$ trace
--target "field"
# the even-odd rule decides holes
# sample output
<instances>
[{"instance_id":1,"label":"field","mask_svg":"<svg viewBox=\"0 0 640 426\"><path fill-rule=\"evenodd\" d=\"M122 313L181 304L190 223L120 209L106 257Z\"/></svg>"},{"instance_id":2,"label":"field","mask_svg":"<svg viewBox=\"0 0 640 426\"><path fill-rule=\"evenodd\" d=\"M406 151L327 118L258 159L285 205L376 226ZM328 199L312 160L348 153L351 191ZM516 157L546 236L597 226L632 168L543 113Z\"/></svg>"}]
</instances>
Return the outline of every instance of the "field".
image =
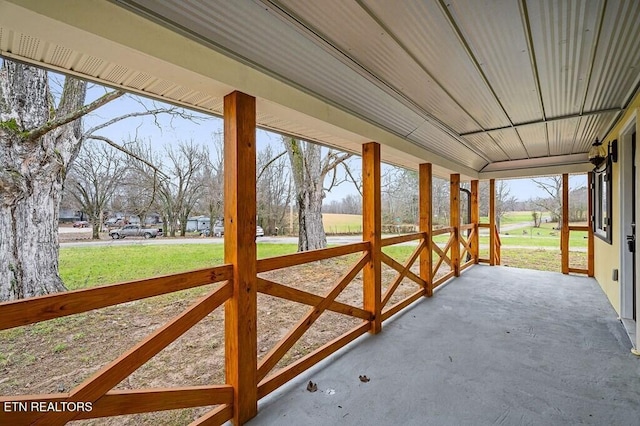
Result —
<instances>
[{"instance_id":1,"label":"field","mask_svg":"<svg viewBox=\"0 0 640 426\"><path fill-rule=\"evenodd\" d=\"M335 214L323 213L323 225L327 234L358 234L362 233L362 215L348 214Z\"/></svg>"}]
</instances>

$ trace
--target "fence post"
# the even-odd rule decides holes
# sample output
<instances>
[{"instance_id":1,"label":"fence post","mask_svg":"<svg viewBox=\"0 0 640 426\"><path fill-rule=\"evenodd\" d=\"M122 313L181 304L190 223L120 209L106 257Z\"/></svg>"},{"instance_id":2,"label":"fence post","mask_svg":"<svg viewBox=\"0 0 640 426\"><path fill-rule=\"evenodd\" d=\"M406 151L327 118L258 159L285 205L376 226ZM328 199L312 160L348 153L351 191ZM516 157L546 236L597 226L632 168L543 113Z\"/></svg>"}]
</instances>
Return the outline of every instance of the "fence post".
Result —
<instances>
[{"instance_id":1,"label":"fence post","mask_svg":"<svg viewBox=\"0 0 640 426\"><path fill-rule=\"evenodd\" d=\"M569 273L569 206L569 183L568 174L562 174L562 209L561 248L561 267L563 275Z\"/></svg>"},{"instance_id":2,"label":"fence post","mask_svg":"<svg viewBox=\"0 0 640 426\"><path fill-rule=\"evenodd\" d=\"M453 236L454 240L451 249L451 261L453 265L454 276L458 277L460 274L460 243L459 238L460 216L460 174L450 174L450 225L453 229Z\"/></svg>"},{"instance_id":3,"label":"fence post","mask_svg":"<svg viewBox=\"0 0 640 426\"><path fill-rule=\"evenodd\" d=\"M419 232L426 233L425 242L425 246L420 256L420 276L426 283L425 295L430 298L433 294L433 275L432 270L433 266L432 237L432 163L424 163L419 165Z\"/></svg>"},{"instance_id":4,"label":"fence post","mask_svg":"<svg viewBox=\"0 0 640 426\"><path fill-rule=\"evenodd\" d=\"M257 415L257 263L255 238L256 226L256 105L255 98L237 91L224 97L224 190L225 236L224 253L225 263L233 264L233 296L225 303L225 324L226 380L234 388L233 424L240 425Z\"/></svg>"},{"instance_id":5,"label":"fence post","mask_svg":"<svg viewBox=\"0 0 640 426\"><path fill-rule=\"evenodd\" d=\"M380 145L374 141L363 145L362 161L363 195L363 239L370 242L370 259L363 271L363 289L364 309L372 313L374 317L371 326L370 332L374 334L381 332L381 304L382 300L381 279L381 184L380 157Z\"/></svg>"},{"instance_id":6,"label":"fence post","mask_svg":"<svg viewBox=\"0 0 640 426\"><path fill-rule=\"evenodd\" d=\"M479 200L478 198L479 194L478 190L479 184L478 180L471 180L471 222L474 226L473 230L474 234L473 240L469 242L471 248L473 252L472 256L475 264L479 264Z\"/></svg>"},{"instance_id":7,"label":"fence post","mask_svg":"<svg viewBox=\"0 0 640 426\"><path fill-rule=\"evenodd\" d=\"M489 212L489 222L490 226L489 237L490 245L489 249L490 253L490 265L495 267L496 263L496 241L495 228L496 224L495 215L496 211L495 194L495 179L490 179L489 184L489 198L490 196L489 205L490 205Z\"/></svg>"}]
</instances>

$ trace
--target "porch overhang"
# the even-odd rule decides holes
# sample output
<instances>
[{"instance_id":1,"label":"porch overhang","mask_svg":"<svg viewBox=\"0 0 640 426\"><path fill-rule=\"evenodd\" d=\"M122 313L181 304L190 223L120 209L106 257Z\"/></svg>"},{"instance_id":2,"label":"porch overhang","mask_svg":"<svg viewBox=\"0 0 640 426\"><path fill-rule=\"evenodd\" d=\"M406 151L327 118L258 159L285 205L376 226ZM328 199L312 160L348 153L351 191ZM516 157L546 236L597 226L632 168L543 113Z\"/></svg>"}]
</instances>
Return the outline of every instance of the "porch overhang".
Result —
<instances>
[{"instance_id":1,"label":"porch overhang","mask_svg":"<svg viewBox=\"0 0 640 426\"><path fill-rule=\"evenodd\" d=\"M640 17L640 7L633 2L588 2L577 7L534 2L498 2L492 7L469 1L429 1L400 10L388 3L372 0L350 3L334 1L313 8L310 3L286 0L229 2L119 0L112 2L101 0L43 2L36 0L1 0L0 5L0 54L130 91L221 116L223 96L236 89L257 98L258 126L357 153L364 142L379 141L383 161L416 169L420 163L432 162L435 175L461 174L463 179L508 178L563 172L580 173L591 169L585 155L594 139L604 137L637 92L639 80L640 38L635 23Z\"/></svg>"}]
</instances>

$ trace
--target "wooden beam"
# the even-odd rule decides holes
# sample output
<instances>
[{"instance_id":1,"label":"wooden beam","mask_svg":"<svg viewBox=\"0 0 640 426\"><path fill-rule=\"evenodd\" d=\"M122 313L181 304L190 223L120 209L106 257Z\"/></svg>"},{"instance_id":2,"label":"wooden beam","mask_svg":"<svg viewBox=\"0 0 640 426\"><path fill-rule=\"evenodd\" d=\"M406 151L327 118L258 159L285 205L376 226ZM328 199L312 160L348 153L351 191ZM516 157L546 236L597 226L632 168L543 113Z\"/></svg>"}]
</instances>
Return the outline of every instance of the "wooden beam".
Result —
<instances>
[{"instance_id":1,"label":"wooden beam","mask_svg":"<svg viewBox=\"0 0 640 426\"><path fill-rule=\"evenodd\" d=\"M363 273L363 289L364 309L370 312L373 316L373 322L369 332L376 334L380 332L382 327L381 310L381 299L382 295L381 284L381 230L382 226L381 213L381 193L380 144L373 142L363 144L362 159L363 197L363 239L369 242L370 257Z\"/></svg>"},{"instance_id":2,"label":"wooden beam","mask_svg":"<svg viewBox=\"0 0 640 426\"><path fill-rule=\"evenodd\" d=\"M256 107L255 98L237 91L224 97L224 190L225 236L224 252L225 262L233 265L233 296L225 304L225 324L226 380L234 389L233 422L237 425L242 424L257 415L257 256L255 240L256 220Z\"/></svg>"},{"instance_id":3,"label":"wooden beam","mask_svg":"<svg viewBox=\"0 0 640 426\"><path fill-rule=\"evenodd\" d=\"M562 214L561 243L561 269L563 274L569 274L569 199L569 175L565 173L562 176Z\"/></svg>"},{"instance_id":4,"label":"wooden beam","mask_svg":"<svg viewBox=\"0 0 640 426\"><path fill-rule=\"evenodd\" d=\"M471 180L471 224L473 224L475 231L473 238L470 244L474 263L477 264L479 263L479 236L478 227L480 218L479 211L479 180Z\"/></svg>"},{"instance_id":5,"label":"wooden beam","mask_svg":"<svg viewBox=\"0 0 640 426\"><path fill-rule=\"evenodd\" d=\"M591 188L593 184L593 173L588 173L588 238L587 263L587 273L589 277L594 277L594 245L593 222L593 218L592 193Z\"/></svg>"},{"instance_id":6,"label":"wooden beam","mask_svg":"<svg viewBox=\"0 0 640 426\"><path fill-rule=\"evenodd\" d=\"M260 273L299 265L351 254L365 251L369 249L369 244L366 240L365 242L352 243L323 249L312 250L258 260L257 267L257 272ZM419 239L419 234L415 234L417 235L415 239Z\"/></svg>"},{"instance_id":7,"label":"wooden beam","mask_svg":"<svg viewBox=\"0 0 640 426\"><path fill-rule=\"evenodd\" d=\"M453 229L453 236L454 240L451 246L451 256L452 268L456 277L460 275L460 245L459 238L460 216L460 174L450 174L450 225Z\"/></svg>"},{"instance_id":8,"label":"wooden beam","mask_svg":"<svg viewBox=\"0 0 640 426\"><path fill-rule=\"evenodd\" d=\"M230 265L223 265L217 267L158 277L67 292L8 302L0 303L0 330L6 329L75 314L137 300L226 280L232 278L232 269Z\"/></svg>"},{"instance_id":9,"label":"wooden beam","mask_svg":"<svg viewBox=\"0 0 640 426\"><path fill-rule=\"evenodd\" d=\"M492 266L496 265L496 239L495 232L496 220L495 185L495 179L490 179L489 184L489 198L490 196L489 205L490 205L489 212L489 230L490 228L489 237L490 242L489 247L490 252L489 261L490 265Z\"/></svg>"},{"instance_id":10,"label":"wooden beam","mask_svg":"<svg viewBox=\"0 0 640 426\"><path fill-rule=\"evenodd\" d=\"M432 180L433 176L431 163L419 164L419 199L420 211L419 226L420 232L425 233L426 243L420 257L420 277L426 282L425 295L430 298L433 294L433 282L432 267L433 263L432 242L432 229L433 225L432 216Z\"/></svg>"}]
</instances>

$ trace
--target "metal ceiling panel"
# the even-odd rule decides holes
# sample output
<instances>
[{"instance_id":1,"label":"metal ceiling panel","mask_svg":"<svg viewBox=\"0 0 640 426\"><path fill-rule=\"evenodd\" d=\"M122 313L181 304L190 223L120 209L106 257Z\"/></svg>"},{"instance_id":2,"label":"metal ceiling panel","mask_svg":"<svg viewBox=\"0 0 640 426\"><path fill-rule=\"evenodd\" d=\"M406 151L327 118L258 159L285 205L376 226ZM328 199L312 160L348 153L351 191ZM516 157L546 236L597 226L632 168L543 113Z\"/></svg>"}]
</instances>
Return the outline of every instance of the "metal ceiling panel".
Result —
<instances>
[{"instance_id":1,"label":"metal ceiling panel","mask_svg":"<svg viewBox=\"0 0 640 426\"><path fill-rule=\"evenodd\" d=\"M432 79L453 99L484 128L500 127L509 124L500 106L465 51L436 1L404 2L400 8L398 3L384 0L366 0L361 3L369 10L392 36L396 50L403 49L429 74L428 83ZM376 36L384 40L389 38L385 33ZM448 117L443 121L453 123L453 117ZM451 124L461 134L461 127ZM424 81L414 83L425 85Z\"/></svg>"},{"instance_id":2,"label":"metal ceiling panel","mask_svg":"<svg viewBox=\"0 0 640 426\"><path fill-rule=\"evenodd\" d=\"M634 0L609 0L606 4L599 41L598 48L596 52L592 76L586 100L585 110L596 110L614 107L624 107L640 83L640 1Z\"/></svg>"},{"instance_id":3,"label":"metal ceiling panel","mask_svg":"<svg viewBox=\"0 0 640 426\"><path fill-rule=\"evenodd\" d=\"M361 7L355 2L345 2L341 0L324 0L320 2L311 2L302 0L280 0L275 3L287 10L288 14L295 15L296 19L344 54L344 60L352 60L369 73L409 99L424 110L459 133L468 129L479 129L480 127L425 71L394 39L388 32Z\"/></svg>"},{"instance_id":4,"label":"metal ceiling panel","mask_svg":"<svg viewBox=\"0 0 640 426\"><path fill-rule=\"evenodd\" d=\"M511 160L521 159L525 159L529 157L529 155L525 149L521 140L518 134L514 128L508 128L496 131L488 132L489 136L495 140L497 144L501 147Z\"/></svg>"},{"instance_id":5,"label":"metal ceiling panel","mask_svg":"<svg viewBox=\"0 0 640 426\"><path fill-rule=\"evenodd\" d=\"M575 1L543 0L528 0L527 5L531 29L531 34L537 62L543 101L547 118L569 115L582 112L582 106L588 84L599 21L603 0Z\"/></svg>"},{"instance_id":6,"label":"metal ceiling panel","mask_svg":"<svg viewBox=\"0 0 640 426\"><path fill-rule=\"evenodd\" d=\"M479 1L475 0L447 0L446 5L492 88L514 124L539 120L543 118L534 76L526 34L518 2L511 0Z\"/></svg>"},{"instance_id":7,"label":"metal ceiling panel","mask_svg":"<svg viewBox=\"0 0 640 426\"><path fill-rule=\"evenodd\" d=\"M609 113L605 114L593 115L582 117L578 125L575 142L574 141L573 153L577 153L588 152L596 137L601 138L618 115L617 113Z\"/></svg>"},{"instance_id":8,"label":"metal ceiling panel","mask_svg":"<svg viewBox=\"0 0 640 426\"><path fill-rule=\"evenodd\" d=\"M509 159L505 152L500 147L487 133L477 133L476 134L468 135L463 137L468 143L476 149L486 154L492 162L499 161L505 161Z\"/></svg>"},{"instance_id":9,"label":"metal ceiling panel","mask_svg":"<svg viewBox=\"0 0 640 426\"><path fill-rule=\"evenodd\" d=\"M415 132L409 135L408 139L440 155L442 155L463 166L469 167L478 170L486 165L488 162L478 155L471 149L463 145L451 136L428 122L424 122L423 125L416 129Z\"/></svg>"},{"instance_id":10,"label":"metal ceiling panel","mask_svg":"<svg viewBox=\"0 0 640 426\"><path fill-rule=\"evenodd\" d=\"M527 125L518 127L517 131L525 146L528 153L531 158L543 157L549 155L549 150L547 138L546 125L544 124Z\"/></svg>"},{"instance_id":11,"label":"metal ceiling panel","mask_svg":"<svg viewBox=\"0 0 640 426\"><path fill-rule=\"evenodd\" d=\"M245 1L168 0L161 3L151 0L130 1L183 28L188 28L192 34L249 63L330 101L401 136L406 136L423 122L424 118L370 81L364 78L327 51L320 48L317 42L306 37L304 32L292 25L283 25L283 18L266 8L264 4Z\"/></svg>"},{"instance_id":12,"label":"metal ceiling panel","mask_svg":"<svg viewBox=\"0 0 640 426\"><path fill-rule=\"evenodd\" d=\"M547 129L549 141L549 148L551 156L571 154L573 149L574 141L576 133L576 128L579 122L579 118L574 118L570 119L547 122Z\"/></svg>"}]
</instances>

